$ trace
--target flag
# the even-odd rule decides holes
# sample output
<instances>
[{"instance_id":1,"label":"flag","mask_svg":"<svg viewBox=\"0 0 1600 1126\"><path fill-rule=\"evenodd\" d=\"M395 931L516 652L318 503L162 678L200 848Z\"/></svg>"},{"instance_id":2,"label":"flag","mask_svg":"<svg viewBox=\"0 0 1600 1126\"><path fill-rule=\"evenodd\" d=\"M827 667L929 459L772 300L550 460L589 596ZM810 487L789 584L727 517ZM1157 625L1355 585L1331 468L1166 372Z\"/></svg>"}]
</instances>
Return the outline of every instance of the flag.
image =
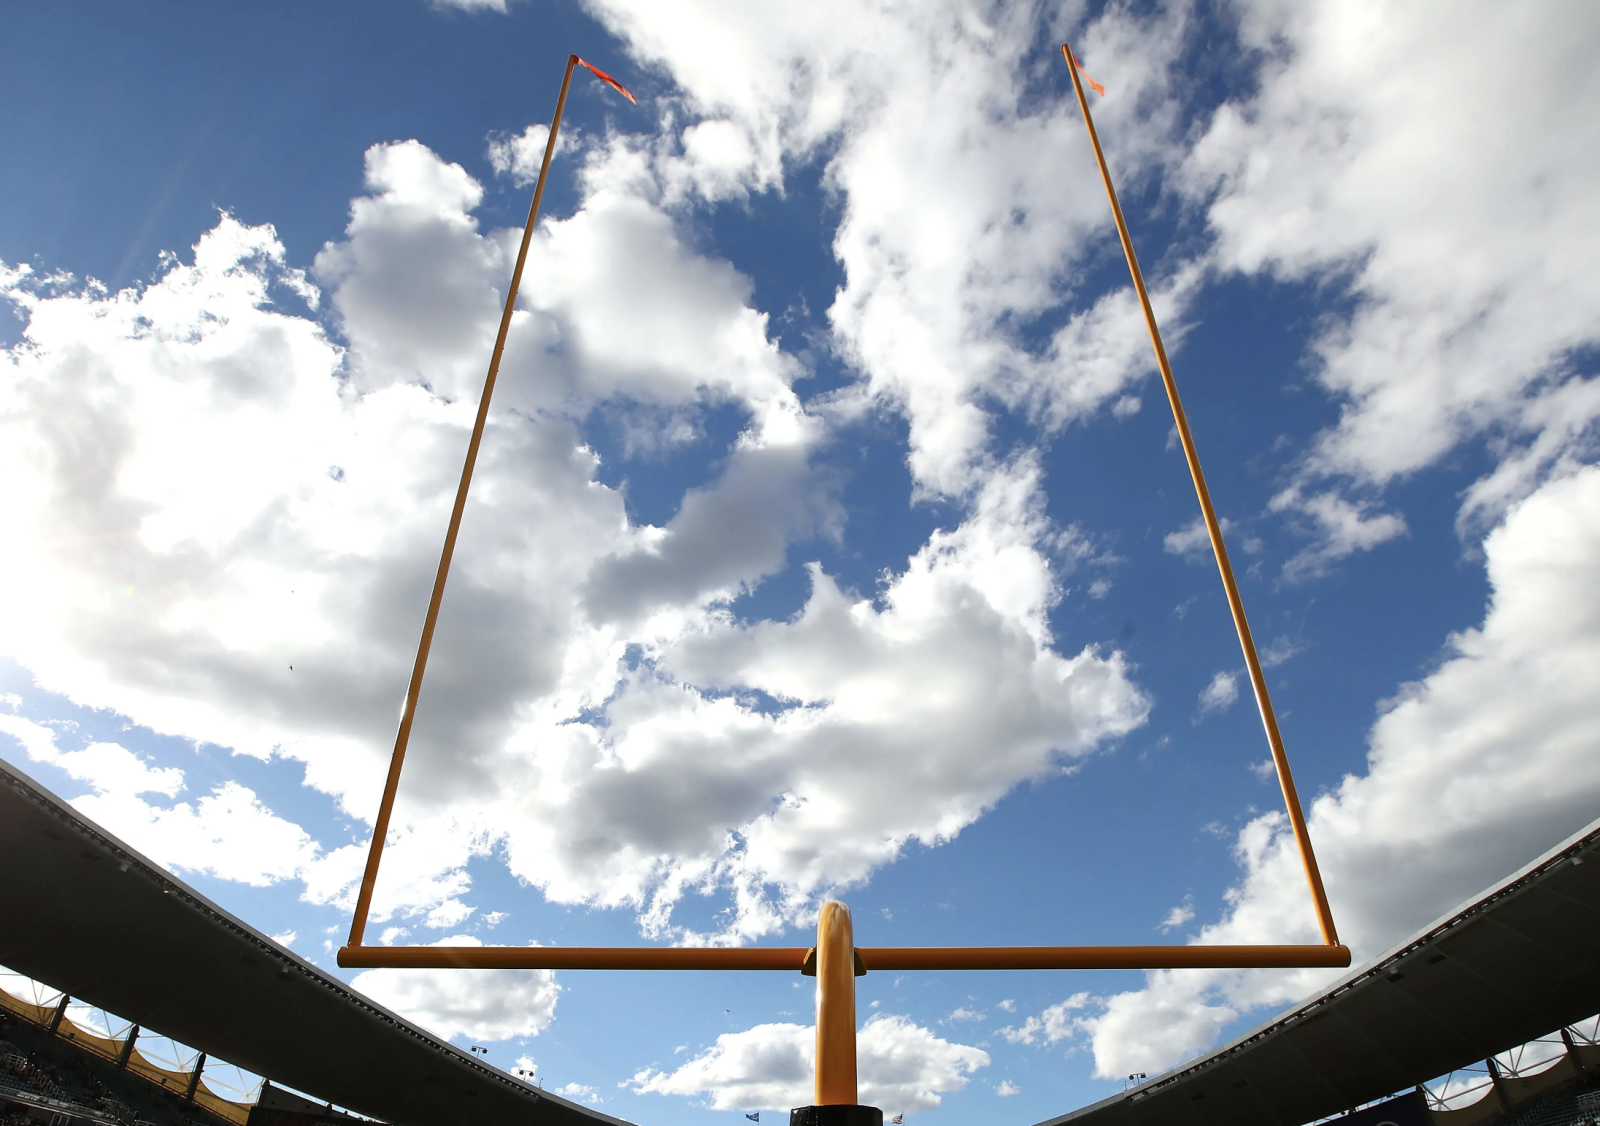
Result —
<instances>
[{"instance_id":1,"label":"flag","mask_svg":"<svg viewBox=\"0 0 1600 1126\"><path fill-rule=\"evenodd\" d=\"M586 68L597 78L615 89L632 103L637 104L635 96L619 83L615 78L579 57L578 64Z\"/></svg>"},{"instance_id":2,"label":"flag","mask_svg":"<svg viewBox=\"0 0 1600 1126\"><path fill-rule=\"evenodd\" d=\"M752 1113L747 1113L746 1118L751 1121L759 1122L759 1112Z\"/></svg>"},{"instance_id":3,"label":"flag","mask_svg":"<svg viewBox=\"0 0 1600 1126\"><path fill-rule=\"evenodd\" d=\"M1100 95L1105 97L1106 91L1104 86L1089 76L1080 60L1071 52L1067 46L1063 45L1062 51L1069 56L1071 61L1082 75L1090 87Z\"/></svg>"}]
</instances>

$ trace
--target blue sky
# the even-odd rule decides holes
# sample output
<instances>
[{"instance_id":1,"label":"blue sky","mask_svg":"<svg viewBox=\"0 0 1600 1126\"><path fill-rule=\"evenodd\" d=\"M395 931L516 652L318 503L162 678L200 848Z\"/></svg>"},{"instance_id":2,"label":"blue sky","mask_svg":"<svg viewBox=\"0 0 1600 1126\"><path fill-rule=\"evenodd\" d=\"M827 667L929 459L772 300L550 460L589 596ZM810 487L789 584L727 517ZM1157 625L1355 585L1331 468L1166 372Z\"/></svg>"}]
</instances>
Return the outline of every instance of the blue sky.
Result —
<instances>
[{"instance_id":1,"label":"blue sky","mask_svg":"<svg viewBox=\"0 0 1600 1126\"><path fill-rule=\"evenodd\" d=\"M1094 103L1251 614L1343 938L1365 959L1598 816L1600 473L1596 468L1596 16L1584 5L1326 4L808 5L345 2L260 9L12 7L0 19L10 113L0 123L0 398L0 558L1 754L255 925L328 968L343 932L465 439L565 54L577 51L634 89L638 107L578 76L457 557L370 933L404 941L805 943L819 902L850 902L862 945L1315 940L1241 661L1058 45L1067 36L1109 95ZM872 975L861 981L864 1098L927 1120L1044 1119L1192 1056L1317 987L1326 973ZM642 1122L702 1122L805 1102L810 985L781 976L379 973L356 982L379 1000L607 1112Z\"/></svg>"}]
</instances>

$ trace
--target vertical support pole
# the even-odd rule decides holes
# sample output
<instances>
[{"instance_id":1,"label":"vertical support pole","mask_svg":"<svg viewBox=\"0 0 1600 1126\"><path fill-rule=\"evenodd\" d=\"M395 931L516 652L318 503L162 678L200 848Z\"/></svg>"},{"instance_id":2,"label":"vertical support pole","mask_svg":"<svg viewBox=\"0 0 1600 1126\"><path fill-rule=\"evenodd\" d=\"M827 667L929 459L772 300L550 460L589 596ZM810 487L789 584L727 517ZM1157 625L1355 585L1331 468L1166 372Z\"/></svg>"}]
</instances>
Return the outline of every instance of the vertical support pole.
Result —
<instances>
[{"instance_id":1,"label":"vertical support pole","mask_svg":"<svg viewBox=\"0 0 1600 1126\"><path fill-rule=\"evenodd\" d=\"M1485 1061L1487 1070L1490 1077L1493 1095L1497 1101L1503 1113L1508 1113L1511 1109L1511 1101L1501 1073L1494 1059L1491 1057Z\"/></svg>"},{"instance_id":2,"label":"vertical support pole","mask_svg":"<svg viewBox=\"0 0 1600 1126\"><path fill-rule=\"evenodd\" d=\"M1560 1035L1566 1048L1568 1058L1571 1060L1575 1071L1578 1075L1583 1076L1587 1070L1584 1065L1576 1043L1569 1029L1564 1026L1560 1031Z\"/></svg>"},{"instance_id":3,"label":"vertical support pole","mask_svg":"<svg viewBox=\"0 0 1600 1126\"><path fill-rule=\"evenodd\" d=\"M137 1039L141 1030L137 1024L131 1026L127 1033L116 1062L117 1069L127 1069Z\"/></svg>"},{"instance_id":4,"label":"vertical support pole","mask_svg":"<svg viewBox=\"0 0 1600 1126\"><path fill-rule=\"evenodd\" d=\"M64 992L48 1026L48 1034L53 1037L57 1035L71 998Z\"/></svg>"},{"instance_id":5,"label":"vertical support pole","mask_svg":"<svg viewBox=\"0 0 1600 1126\"><path fill-rule=\"evenodd\" d=\"M836 900L823 905L818 920L815 1105L857 1105L858 1099L855 998L855 958L851 916L847 906Z\"/></svg>"},{"instance_id":6,"label":"vertical support pole","mask_svg":"<svg viewBox=\"0 0 1600 1126\"><path fill-rule=\"evenodd\" d=\"M198 1057L194 1068L190 1076L184 1099L185 1103L193 1103L207 1058L206 1053L201 1052Z\"/></svg>"}]
</instances>

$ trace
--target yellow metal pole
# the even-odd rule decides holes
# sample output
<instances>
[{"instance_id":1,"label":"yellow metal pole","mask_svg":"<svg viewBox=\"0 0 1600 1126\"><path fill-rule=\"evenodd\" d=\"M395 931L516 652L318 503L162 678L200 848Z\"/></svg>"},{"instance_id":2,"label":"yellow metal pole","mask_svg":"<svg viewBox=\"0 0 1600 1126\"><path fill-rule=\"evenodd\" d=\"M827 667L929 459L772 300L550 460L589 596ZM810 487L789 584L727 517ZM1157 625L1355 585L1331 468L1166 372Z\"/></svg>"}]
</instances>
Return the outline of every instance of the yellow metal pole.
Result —
<instances>
[{"instance_id":1,"label":"yellow metal pole","mask_svg":"<svg viewBox=\"0 0 1600 1126\"><path fill-rule=\"evenodd\" d=\"M1069 44L1061 48L1089 134L1138 297L1142 307L1179 437L1199 499L1203 519L1213 548L1270 747L1324 942L1332 947L1339 941L1260 663L1189 427L1142 275Z\"/></svg>"},{"instance_id":2,"label":"yellow metal pole","mask_svg":"<svg viewBox=\"0 0 1600 1126\"><path fill-rule=\"evenodd\" d=\"M1333 967L1350 966L1351 952L1345 945L1180 945L1020 947L942 947L854 948L862 971L1031 970ZM337 965L347 968L439 968L605 970L716 970L809 972L808 951L802 948L410 946L343 947L337 952Z\"/></svg>"},{"instance_id":3,"label":"yellow metal pole","mask_svg":"<svg viewBox=\"0 0 1600 1126\"><path fill-rule=\"evenodd\" d=\"M433 636L494 389L548 173L557 142L558 133L574 67L580 61L576 55L569 55L541 166L499 326L468 447L403 708L352 923L350 947L361 946L379 866Z\"/></svg>"},{"instance_id":4,"label":"yellow metal pole","mask_svg":"<svg viewBox=\"0 0 1600 1126\"><path fill-rule=\"evenodd\" d=\"M817 987L815 1105L856 1105L858 1100L855 999L855 952L850 911L844 903L831 901L823 905L819 915L816 953Z\"/></svg>"}]
</instances>

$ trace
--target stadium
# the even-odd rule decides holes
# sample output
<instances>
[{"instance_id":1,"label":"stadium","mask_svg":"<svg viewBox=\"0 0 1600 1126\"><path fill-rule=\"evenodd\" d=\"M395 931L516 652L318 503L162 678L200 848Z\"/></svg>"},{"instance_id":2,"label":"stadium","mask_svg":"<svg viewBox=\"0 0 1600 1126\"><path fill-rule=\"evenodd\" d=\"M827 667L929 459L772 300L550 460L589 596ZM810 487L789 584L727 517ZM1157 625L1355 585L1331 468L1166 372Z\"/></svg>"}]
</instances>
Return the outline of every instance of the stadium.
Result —
<instances>
[{"instance_id":1,"label":"stadium","mask_svg":"<svg viewBox=\"0 0 1600 1126\"><path fill-rule=\"evenodd\" d=\"M1600 1126L1600 283L1599 7L1568 0L1062 0L815 0L296 0L260 7L153 1L94 13L27 3L3 9L0 140L0 992L0 1126L439 1126L788 1120L794 1126L970 1121L1092 1126Z\"/></svg>"},{"instance_id":2,"label":"stadium","mask_svg":"<svg viewBox=\"0 0 1600 1126\"><path fill-rule=\"evenodd\" d=\"M538 1089L393 1014L216 906L8 766L0 766L0 849L15 861L0 871L0 964L55 991L40 1005L1 992L4 1122L136 1126L305 1126L374 1120L401 1126L537 1123L559 1126L621 1121ZM1241 1038L1163 1075L1145 1078L1116 1097L1051 1119L1040 1126L1159 1126L1198 1123L1283 1126L1329 1121L1363 1125L1580 1126L1600 1114L1600 958L1600 826L1599 822L1416 935ZM262 1078L249 1100L217 1093L206 1078L221 1060ZM187 1071L164 1067L139 1052L139 1038L153 1033L189 1046ZM73 1004L122 1017L120 1036L68 1020Z\"/></svg>"}]
</instances>

